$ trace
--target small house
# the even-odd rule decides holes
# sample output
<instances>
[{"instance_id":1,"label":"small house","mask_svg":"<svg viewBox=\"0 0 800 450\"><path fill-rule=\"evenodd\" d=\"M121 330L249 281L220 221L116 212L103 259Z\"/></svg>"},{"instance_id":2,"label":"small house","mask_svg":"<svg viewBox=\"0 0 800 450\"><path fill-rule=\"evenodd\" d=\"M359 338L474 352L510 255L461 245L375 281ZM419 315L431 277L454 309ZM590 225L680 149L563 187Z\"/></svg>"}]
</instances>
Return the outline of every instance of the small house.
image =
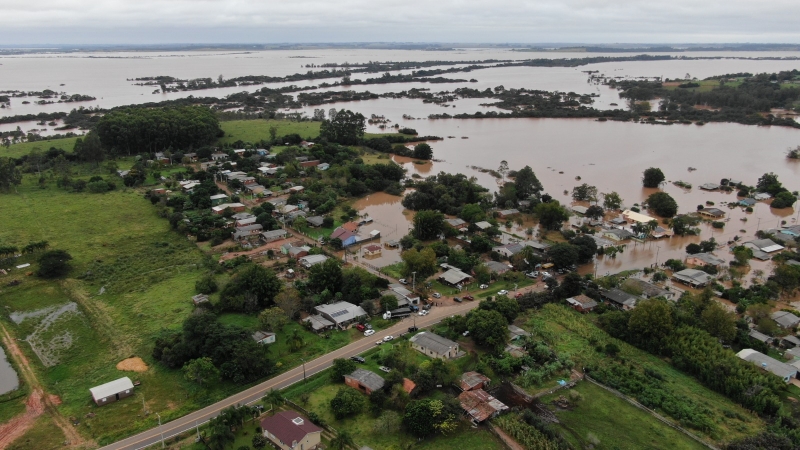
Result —
<instances>
[{"instance_id":1,"label":"small house","mask_svg":"<svg viewBox=\"0 0 800 450\"><path fill-rule=\"evenodd\" d=\"M508 328L511 342L525 337L529 337L531 334L525 330L517 326L513 325L508 325L507 329Z\"/></svg>"},{"instance_id":2,"label":"small house","mask_svg":"<svg viewBox=\"0 0 800 450\"><path fill-rule=\"evenodd\" d=\"M324 222L324 218L321 216L312 216L307 218L306 217L307 224L312 227L318 228L322 226Z\"/></svg>"},{"instance_id":3,"label":"small house","mask_svg":"<svg viewBox=\"0 0 800 450\"><path fill-rule=\"evenodd\" d=\"M281 450L314 450L320 447L323 429L314 424L306 417L292 410L289 410L276 413L261 420L261 428L265 437Z\"/></svg>"},{"instance_id":4,"label":"small house","mask_svg":"<svg viewBox=\"0 0 800 450\"><path fill-rule=\"evenodd\" d=\"M228 155L224 153L218 152L216 152L211 154L211 159L214 161L220 161L228 159Z\"/></svg>"},{"instance_id":5,"label":"small house","mask_svg":"<svg viewBox=\"0 0 800 450\"><path fill-rule=\"evenodd\" d=\"M611 304L622 310L630 310L634 308L639 298L635 296L614 287L613 289L601 291L601 297L606 300Z\"/></svg>"},{"instance_id":6,"label":"small house","mask_svg":"<svg viewBox=\"0 0 800 450\"><path fill-rule=\"evenodd\" d=\"M256 331L252 336L252 337L256 343L264 345L274 343L276 339L276 334L271 332L260 331Z\"/></svg>"},{"instance_id":7,"label":"small house","mask_svg":"<svg viewBox=\"0 0 800 450\"><path fill-rule=\"evenodd\" d=\"M492 250L508 258L512 257L512 256L521 252L525 247L521 244L517 243L506 244L501 246L493 247Z\"/></svg>"},{"instance_id":8,"label":"small house","mask_svg":"<svg viewBox=\"0 0 800 450\"><path fill-rule=\"evenodd\" d=\"M288 236L288 232L282 228L277 230L273 230L264 232L261 233L261 239L267 243L275 241L286 238Z\"/></svg>"},{"instance_id":9,"label":"small house","mask_svg":"<svg viewBox=\"0 0 800 450\"><path fill-rule=\"evenodd\" d=\"M624 285L636 291L641 291L641 297L647 299L661 297L673 301L677 301L677 294L667 289L661 288L660 286L635 278L630 278L624 281Z\"/></svg>"},{"instance_id":10,"label":"small house","mask_svg":"<svg viewBox=\"0 0 800 450\"><path fill-rule=\"evenodd\" d=\"M719 189L721 185L714 183L706 183L699 186L700 189L708 191L714 191Z\"/></svg>"},{"instance_id":11,"label":"small house","mask_svg":"<svg viewBox=\"0 0 800 450\"><path fill-rule=\"evenodd\" d=\"M472 371L463 373L459 383L459 387L460 387L462 391L468 391L478 389L483 389L488 386L491 381L488 377L478 372Z\"/></svg>"},{"instance_id":12,"label":"small house","mask_svg":"<svg viewBox=\"0 0 800 450\"><path fill-rule=\"evenodd\" d=\"M610 240L617 242L632 238L634 234L626 230L620 229L605 229L600 232L601 236Z\"/></svg>"},{"instance_id":13,"label":"small house","mask_svg":"<svg viewBox=\"0 0 800 450\"><path fill-rule=\"evenodd\" d=\"M772 198L772 195L768 193L764 192L759 192L761 193L756 193L753 197L755 200L760 201L768 200L768 199Z\"/></svg>"},{"instance_id":14,"label":"small house","mask_svg":"<svg viewBox=\"0 0 800 450\"><path fill-rule=\"evenodd\" d=\"M459 351L459 345L455 342L431 332L421 332L408 339L414 349L432 358L447 359L451 359L460 356Z\"/></svg>"},{"instance_id":15,"label":"small house","mask_svg":"<svg viewBox=\"0 0 800 450\"><path fill-rule=\"evenodd\" d=\"M797 327L800 322L800 318L793 314L789 312L785 311L777 311L771 314L771 318L783 329L791 329Z\"/></svg>"},{"instance_id":16,"label":"small house","mask_svg":"<svg viewBox=\"0 0 800 450\"><path fill-rule=\"evenodd\" d=\"M768 371L780 377L785 383L789 383L792 378L796 377L798 369L788 364L779 361L771 357L752 349L742 349L736 356L743 360L748 361L766 371Z\"/></svg>"},{"instance_id":17,"label":"small house","mask_svg":"<svg viewBox=\"0 0 800 450\"><path fill-rule=\"evenodd\" d=\"M317 313L328 320L332 322L338 327L342 329L368 315L362 307L343 301L335 303L319 305L314 308Z\"/></svg>"},{"instance_id":18,"label":"small house","mask_svg":"<svg viewBox=\"0 0 800 450\"><path fill-rule=\"evenodd\" d=\"M773 338L765 334L761 333L754 329L751 329L748 334L750 338L757 340L768 345L772 343L773 339Z\"/></svg>"},{"instance_id":19,"label":"small house","mask_svg":"<svg viewBox=\"0 0 800 450\"><path fill-rule=\"evenodd\" d=\"M754 251L760 251L767 254L782 250L785 248L783 246L776 243L770 239L759 239L755 240L749 241L742 244L746 247Z\"/></svg>"},{"instance_id":20,"label":"small house","mask_svg":"<svg viewBox=\"0 0 800 450\"><path fill-rule=\"evenodd\" d=\"M309 268L315 265L323 263L329 258L324 255L308 255L303 257L299 258L298 262L304 267L308 269Z\"/></svg>"},{"instance_id":21,"label":"small house","mask_svg":"<svg viewBox=\"0 0 800 450\"><path fill-rule=\"evenodd\" d=\"M366 256L377 256L381 255L382 250L381 246L375 244L371 244L363 248L363 254Z\"/></svg>"},{"instance_id":22,"label":"small house","mask_svg":"<svg viewBox=\"0 0 800 450\"><path fill-rule=\"evenodd\" d=\"M505 209L507 210L502 210L498 212L498 217L504 219L520 214L520 211L516 209Z\"/></svg>"},{"instance_id":23,"label":"small house","mask_svg":"<svg viewBox=\"0 0 800 450\"><path fill-rule=\"evenodd\" d=\"M492 227L491 223L490 223L487 221L482 221L475 223L475 226L482 231Z\"/></svg>"},{"instance_id":24,"label":"small house","mask_svg":"<svg viewBox=\"0 0 800 450\"><path fill-rule=\"evenodd\" d=\"M571 209L574 212L582 216L585 216L588 210L588 207L582 206L572 206Z\"/></svg>"},{"instance_id":25,"label":"small house","mask_svg":"<svg viewBox=\"0 0 800 450\"><path fill-rule=\"evenodd\" d=\"M725 264L724 260L716 256L711 253L698 253L693 255L689 255L686 259L686 263L690 265L697 266L709 266L718 267Z\"/></svg>"},{"instance_id":26,"label":"small house","mask_svg":"<svg viewBox=\"0 0 800 450\"><path fill-rule=\"evenodd\" d=\"M449 285L454 286L461 284L464 282L469 281L472 277L460 270L455 268L451 268L439 276L439 280Z\"/></svg>"},{"instance_id":27,"label":"small house","mask_svg":"<svg viewBox=\"0 0 800 450\"><path fill-rule=\"evenodd\" d=\"M496 416L509 408L505 405L482 389L463 391L458 397L461 407L474 423L481 423L488 419Z\"/></svg>"},{"instance_id":28,"label":"small house","mask_svg":"<svg viewBox=\"0 0 800 450\"><path fill-rule=\"evenodd\" d=\"M684 269L684 270L674 273L672 279L680 283L696 288L704 287L713 281L714 277L707 273L700 270L692 269Z\"/></svg>"},{"instance_id":29,"label":"small house","mask_svg":"<svg viewBox=\"0 0 800 450\"><path fill-rule=\"evenodd\" d=\"M350 374L344 376L345 382L346 385L356 389L370 396L375 391L381 390L385 384L385 380L377 374L371 371L359 368Z\"/></svg>"},{"instance_id":30,"label":"small house","mask_svg":"<svg viewBox=\"0 0 800 450\"><path fill-rule=\"evenodd\" d=\"M351 221L343 224L340 228L353 233L357 232L357 231L359 227L360 226L358 222Z\"/></svg>"},{"instance_id":31,"label":"small house","mask_svg":"<svg viewBox=\"0 0 800 450\"><path fill-rule=\"evenodd\" d=\"M782 338L780 343L782 347L788 349L792 349L800 346L800 338L794 335L787 335Z\"/></svg>"},{"instance_id":32,"label":"small house","mask_svg":"<svg viewBox=\"0 0 800 450\"><path fill-rule=\"evenodd\" d=\"M124 377L90 389L90 392L97 406L101 406L121 400L123 398L133 395L134 386L129 377Z\"/></svg>"},{"instance_id":33,"label":"small house","mask_svg":"<svg viewBox=\"0 0 800 450\"><path fill-rule=\"evenodd\" d=\"M220 215L224 214L227 209L228 209L236 213L245 211L245 205L241 203L223 203L212 207L212 212L215 214Z\"/></svg>"},{"instance_id":34,"label":"small house","mask_svg":"<svg viewBox=\"0 0 800 450\"><path fill-rule=\"evenodd\" d=\"M705 209L698 210L698 214L714 219L719 219L725 216L725 212L717 208L703 208Z\"/></svg>"},{"instance_id":35,"label":"small house","mask_svg":"<svg viewBox=\"0 0 800 450\"><path fill-rule=\"evenodd\" d=\"M512 266L496 261L489 261L484 264L488 269L491 273L500 275L505 273L512 269Z\"/></svg>"},{"instance_id":36,"label":"small house","mask_svg":"<svg viewBox=\"0 0 800 450\"><path fill-rule=\"evenodd\" d=\"M656 220L656 218L643 214L630 210L625 210L622 212L622 216L628 224L633 222L646 224L652 221Z\"/></svg>"},{"instance_id":37,"label":"small house","mask_svg":"<svg viewBox=\"0 0 800 450\"><path fill-rule=\"evenodd\" d=\"M355 233L347 230L342 227L339 227L333 231L330 236L330 239L337 239L341 240L343 247L347 247L352 245L357 242L357 237Z\"/></svg>"},{"instance_id":38,"label":"small house","mask_svg":"<svg viewBox=\"0 0 800 450\"><path fill-rule=\"evenodd\" d=\"M197 306L204 303L208 303L209 302L209 298L207 295L203 294L198 294L192 297L192 301L195 306Z\"/></svg>"},{"instance_id":39,"label":"small house","mask_svg":"<svg viewBox=\"0 0 800 450\"><path fill-rule=\"evenodd\" d=\"M575 296L566 299L566 301L571 307L577 311L582 312L588 312L593 310L597 306L597 302L593 299L583 294Z\"/></svg>"},{"instance_id":40,"label":"small house","mask_svg":"<svg viewBox=\"0 0 800 450\"><path fill-rule=\"evenodd\" d=\"M467 228L468 224L463 220L459 218L455 218L451 219L445 219L446 224L451 227L455 229L462 229Z\"/></svg>"},{"instance_id":41,"label":"small house","mask_svg":"<svg viewBox=\"0 0 800 450\"><path fill-rule=\"evenodd\" d=\"M757 202L754 198L744 198L738 202L738 205L741 206L746 207L750 207L754 206Z\"/></svg>"}]
</instances>

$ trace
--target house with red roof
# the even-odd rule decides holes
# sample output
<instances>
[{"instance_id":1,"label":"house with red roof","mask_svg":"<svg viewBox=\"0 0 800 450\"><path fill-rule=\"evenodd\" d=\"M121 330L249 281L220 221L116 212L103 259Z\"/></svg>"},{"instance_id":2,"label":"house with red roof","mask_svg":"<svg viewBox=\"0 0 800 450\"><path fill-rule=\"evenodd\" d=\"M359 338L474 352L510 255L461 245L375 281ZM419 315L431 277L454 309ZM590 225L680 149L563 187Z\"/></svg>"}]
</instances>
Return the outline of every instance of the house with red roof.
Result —
<instances>
[{"instance_id":1,"label":"house with red roof","mask_svg":"<svg viewBox=\"0 0 800 450\"><path fill-rule=\"evenodd\" d=\"M263 431L263 435L279 448L283 450L310 450L317 449L321 442L322 429L313 423L306 417L294 411L289 410L287 411L282 411L261 420L261 427Z\"/></svg>"}]
</instances>

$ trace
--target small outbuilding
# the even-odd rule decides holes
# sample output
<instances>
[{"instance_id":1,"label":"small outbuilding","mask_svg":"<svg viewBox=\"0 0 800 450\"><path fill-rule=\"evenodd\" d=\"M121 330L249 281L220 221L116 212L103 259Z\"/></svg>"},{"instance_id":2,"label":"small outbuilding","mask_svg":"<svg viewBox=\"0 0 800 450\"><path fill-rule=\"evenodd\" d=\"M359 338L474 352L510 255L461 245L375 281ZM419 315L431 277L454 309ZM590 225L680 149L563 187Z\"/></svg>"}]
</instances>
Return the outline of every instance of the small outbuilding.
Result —
<instances>
[{"instance_id":1,"label":"small outbuilding","mask_svg":"<svg viewBox=\"0 0 800 450\"><path fill-rule=\"evenodd\" d=\"M593 310L597 306L597 302L593 299L583 294L580 294L573 297L567 298L566 301L570 306L577 311L582 312L588 312Z\"/></svg>"},{"instance_id":2,"label":"small outbuilding","mask_svg":"<svg viewBox=\"0 0 800 450\"><path fill-rule=\"evenodd\" d=\"M134 386L129 377L124 377L90 389L90 392L96 404L100 406L115 402L129 396L133 395Z\"/></svg>"},{"instance_id":3,"label":"small outbuilding","mask_svg":"<svg viewBox=\"0 0 800 450\"><path fill-rule=\"evenodd\" d=\"M345 384L369 395L373 392L382 389L385 384L385 380L380 376L371 371L359 368L350 374L344 376L345 380Z\"/></svg>"},{"instance_id":4,"label":"small outbuilding","mask_svg":"<svg viewBox=\"0 0 800 450\"><path fill-rule=\"evenodd\" d=\"M459 386L462 391L468 391L478 389L482 389L488 386L491 381L488 377L478 372L473 371L463 373L460 381Z\"/></svg>"},{"instance_id":5,"label":"small outbuilding","mask_svg":"<svg viewBox=\"0 0 800 450\"><path fill-rule=\"evenodd\" d=\"M252 336L252 337L256 343L264 345L274 343L276 339L276 334L271 332L260 331L256 331Z\"/></svg>"}]
</instances>

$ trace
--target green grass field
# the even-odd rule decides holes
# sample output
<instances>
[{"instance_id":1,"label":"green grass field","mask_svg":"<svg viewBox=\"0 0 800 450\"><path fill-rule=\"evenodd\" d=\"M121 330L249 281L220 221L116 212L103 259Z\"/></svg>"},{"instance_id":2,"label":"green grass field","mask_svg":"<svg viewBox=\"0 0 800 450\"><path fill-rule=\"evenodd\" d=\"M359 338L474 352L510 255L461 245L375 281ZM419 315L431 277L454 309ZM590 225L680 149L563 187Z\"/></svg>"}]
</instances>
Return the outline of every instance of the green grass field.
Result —
<instances>
[{"instance_id":1,"label":"green grass field","mask_svg":"<svg viewBox=\"0 0 800 450\"><path fill-rule=\"evenodd\" d=\"M18 158L28 154L35 148L39 148L43 153L53 147L65 150L67 152L72 152L77 137L70 137L72 138L67 138L48 140L33 142L26 142L14 144L7 148L3 147L0 147L0 157L7 157Z\"/></svg>"},{"instance_id":2,"label":"green grass field","mask_svg":"<svg viewBox=\"0 0 800 450\"><path fill-rule=\"evenodd\" d=\"M306 139L310 139L319 135L320 122L305 121L303 122L289 121L256 119L258 120L238 120L221 122L220 125L225 132L225 136L219 140L219 144L224 145L240 140L253 143L263 140L270 141L270 127L276 127L276 136L283 136L289 134L297 134Z\"/></svg>"},{"instance_id":3,"label":"green grass field","mask_svg":"<svg viewBox=\"0 0 800 450\"><path fill-rule=\"evenodd\" d=\"M22 347L47 390L60 396L63 402L59 409L65 417L81 417L93 411L97 416L81 420L78 429L83 435L103 443L153 425L154 416L142 417L141 394L145 399L148 410L161 412L163 418L181 415L224 395L234 387L221 385L216 391L199 393L176 371L169 371L153 363L150 354L155 334L163 327L178 327L193 309L189 299L194 293L194 283L203 272L204 255L191 243L169 229L169 225L141 195L131 190L119 190L104 194L69 193L52 186L41 190L30 177L26 177L17 194L0 194L0 243L21 246L31 241L47 240L51 248L67 250L74 258L70 278L47 282L15 270L0 278L0 285L4 286L13 279L21 279L22 285L4 288L0 291L5 307L0 318L15 337L23 339L37 328L38 320L30 319L15 325L9 318L9 312L26 312L73 302L78 303L78 314L61 316L41 335L45 343L68 332L72 342L68 348L57 351L58 365L45 367L27 344ZM93 406L88 388L126 375L142 382L134 398L101 408ZM123 372L114 368L118 362L130 356L140 356L151 368L143 373ZM0 417L6 417L19 406L11 403L0 405ZM35 271L35 255L25 255L18 263L31 262Z\"/></svg>"},{"instance_id":4,"label":"green grass field","mask_svg":"<svg viewBox=\"0 0 800 450\"><path fill-rule=\"evenodd\" d=\"M727 398L704 387L694 378L676 369L668 363L650 354L611 337L591 323L590 318L561 305L550 304L529 317L524 327L543 340L560 354L568 354L575 363L575 367L598 366L605 364L620 364L625 361L641 369L650 369L664 376L663 386L674 395L690 399L708 410L708 415L714 427L706 432L698 430L689 430L700 436L715 442L730 441L759 433L765 426L762 420ZM603 346L609 342L614 342L621 350L616 360L612 360L604 353L599 352L594 348L599 345ZM657 411L666 417L665 412Z\"/></svg>"},{"instance_id":5,"label":"green grass field","mask_svg":"<svg viewBox=\"0 0 800 450\"><path fill-rule=\"evenodd\" d=\"M683 89L692 91L703 92L707 92L719 87L720 85L719 80L699 80L692 82L699 84L699 87L689 88L679 88L678 85L688 83L688 81L684 82L677 83L664 83L664 89L669 90ZM726 87L735 88L743 83L740 81L733 81L731 82L727 82L724 84Z\"/></svg>"},{"instance_id":6,"label":"green grass field","mask_svg":"<svg viewBox=\"0 0 800 450\"><path fill-rule=\"evenodd\" d=\"M558 409L551 403L553 399L565 393L559 392L541 399L549 409L554 410L561 423L555 426L575 448L584 448L594 441L594 449L651 449L698 450L706 448L682 433L668 426L651 415L637 408L607 391L589 382L581 382L574 388L582 397L572 409Z\"/></svg>"}]
</instances>

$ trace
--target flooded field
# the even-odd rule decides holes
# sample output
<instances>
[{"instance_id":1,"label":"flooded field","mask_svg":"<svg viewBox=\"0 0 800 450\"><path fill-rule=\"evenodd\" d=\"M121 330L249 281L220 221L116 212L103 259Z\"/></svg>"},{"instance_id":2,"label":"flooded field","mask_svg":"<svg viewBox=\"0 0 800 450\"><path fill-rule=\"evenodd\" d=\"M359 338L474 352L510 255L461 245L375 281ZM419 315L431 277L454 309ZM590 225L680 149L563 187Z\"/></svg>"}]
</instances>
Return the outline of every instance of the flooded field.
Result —
<instances>
[{"instance_id":1,"label":"flooded field","mask_svg":"<svg viewBox=\"0 0 800 450\"><path fill-rule=\"evenodd\" d=\"M19 379L17 373L11 365L5 352L2 346L0 349L0 395L16 390L19 386Z\"/></svg>"},{"instance_id":2,"label":"flooded field","mask_svg":"<svg viewBox=\"0 0 800 450\"><path fill-rule=\"evenodd\" d=\"M359 211L361 215L366 215L373 219L372 223L362 226L360 232L365 235L374 230L381 231L381 240L376 242L367 242L361 245L355 246L349 250L358 254L362 262L377 267L381 267L401 261L399 247L391 248L384 244L393 240L398 241L411 230L414 212L404 208L401 203L402 197L390 195L383 192L377 192L355 202L353 208ZM382 247L380 255L367 256L363 254L363 247L376 243Z\"/></svg>"},{"instance_id":3,"label":"flooded field","mask_svg":"<svg viewBox=\"0 0 800 450\"><path fill-rule=\"evenodd\" d=\"M71 348L74 342L74 337L69 328L69 321L74 320L82 321L83 317L76 303L70 302L62 305L58 305L29 312L17 312L10 314L11 321L19 325L29 321L26 325L30 331L25 339L45 367L52 367L59 363L62 354Z\"/></svg>"}]
</instances>

